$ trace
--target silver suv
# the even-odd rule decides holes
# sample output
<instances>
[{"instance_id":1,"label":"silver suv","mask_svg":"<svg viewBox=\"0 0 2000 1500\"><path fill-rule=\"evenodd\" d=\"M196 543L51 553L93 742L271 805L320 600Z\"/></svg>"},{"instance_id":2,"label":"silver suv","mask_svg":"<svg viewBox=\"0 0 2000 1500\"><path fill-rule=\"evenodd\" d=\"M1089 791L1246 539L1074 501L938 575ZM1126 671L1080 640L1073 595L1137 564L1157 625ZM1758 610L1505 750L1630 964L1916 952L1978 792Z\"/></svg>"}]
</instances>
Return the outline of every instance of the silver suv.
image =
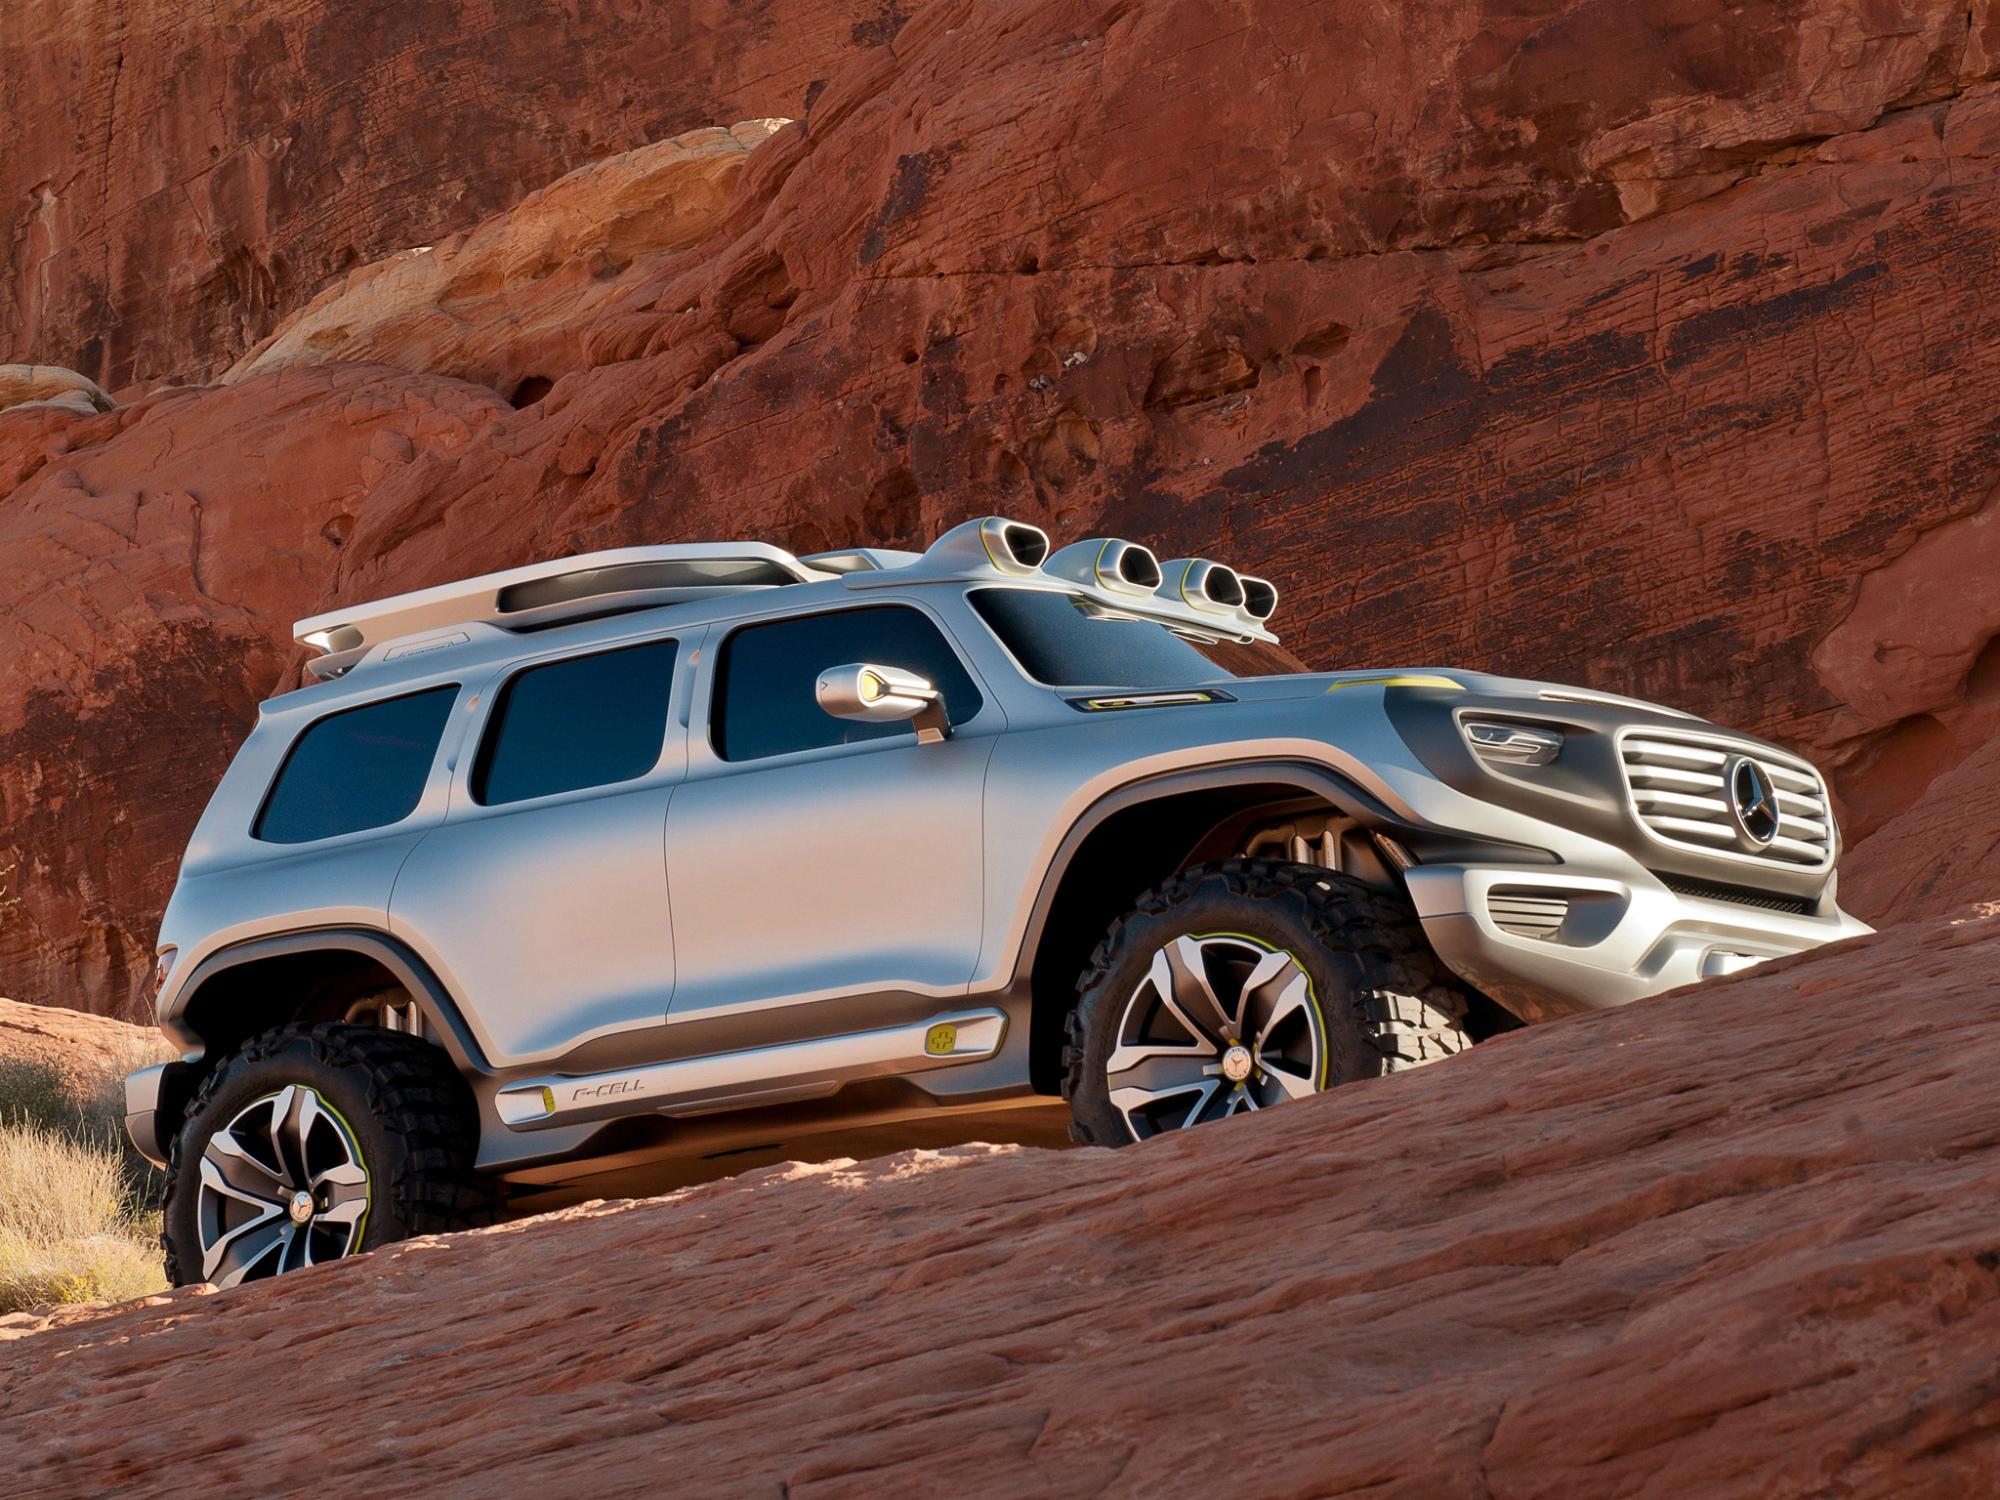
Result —
<instances>
[{"instance_id":1,"label":"silver suv","mask_svg":"<svg viewBox=\"0 0 2000 1500\"><path fill-rule=\"evenodd\" d=\"M1783 749L1643 701L1445 668L1314 674L1277 646L1272 586L1201 558L1164 563L1131 542L1092 539L1054 552L1036 528L994 518L959 526L922 554L865 549L800 557L755 542L638 548L558 560L300 621L315 684L269 701L194 832L160 935L157 1015L184 1058L128 1081L129 1128L142 1151L167 1164L166 1237L173 1278L230 1284L469 1222L543 1183L650 1164L694 1177L840 1130L907 1144L946 1118L1068 1105L1075 1140L1116 1146L1444 1057L1499 1031L1634 999L1867 930L1834 903L1838 834L1816 769Z\"/></svg>"}]
</instances>

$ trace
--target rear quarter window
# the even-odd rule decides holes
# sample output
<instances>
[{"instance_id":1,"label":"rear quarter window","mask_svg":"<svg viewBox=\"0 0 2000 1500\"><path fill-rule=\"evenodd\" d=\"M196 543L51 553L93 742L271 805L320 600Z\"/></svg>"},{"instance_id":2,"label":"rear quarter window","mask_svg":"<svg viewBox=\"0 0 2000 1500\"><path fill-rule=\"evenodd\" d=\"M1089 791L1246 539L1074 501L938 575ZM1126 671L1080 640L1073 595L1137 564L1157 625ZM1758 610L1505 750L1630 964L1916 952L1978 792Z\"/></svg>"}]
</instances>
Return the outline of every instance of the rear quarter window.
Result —
<instances>
[{"instance_id":1,"label":"rear quarter window","mask_svg":"<svg viewBox=\"0 0 2000 1500\"><path fill-rule=\"evenodd\" d=\"M281 844L297 844L399 823L414 811L422 795L447 720L459 689L451 685L338 712L315 721L294 741L252 830L258 840Z\"/></svg>"}]
</instances>

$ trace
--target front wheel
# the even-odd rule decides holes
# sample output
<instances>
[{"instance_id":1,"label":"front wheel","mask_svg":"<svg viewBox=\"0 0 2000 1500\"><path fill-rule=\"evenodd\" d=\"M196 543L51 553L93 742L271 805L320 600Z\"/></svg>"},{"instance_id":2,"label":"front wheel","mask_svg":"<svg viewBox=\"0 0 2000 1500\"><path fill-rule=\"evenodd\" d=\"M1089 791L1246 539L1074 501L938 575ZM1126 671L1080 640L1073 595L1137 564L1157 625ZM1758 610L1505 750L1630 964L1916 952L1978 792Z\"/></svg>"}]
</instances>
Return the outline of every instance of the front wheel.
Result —
<instances>
[{"instance_id":1,"label":"front wheel","mask_svg":"<svg viewBox=\"0 0 2000 1500\"><path fill-rule=\"evenodd\" d=\"M470 1220L477 1121L469 1089L441 1049L410 1035L345 1022L287 1026L252 1039L211 1074L195 1097L170 1155L163 1214L167 1276L176 1285L207 1281L225 1287L361 1252L414 1235L466 1228Z\"/></svg>"},{"instance_id":2,"label":"front wheel","mask_svg":"<svg viewBox=\"0 0 2000 1500\"><path fill-rule=\"evenodd\" d=\"M1346 1082L1431 1062L1471 1045L1465 1027L1469 997L1432 954L1410 906L1353 878L1308 865L1234 858L1190 869L1142 897L1133 911L1114 924L1079 982L1080 999L1070 1017L1064 1090L1073 1112L1075 1138L1117 1147L1167 1131L1268 1108Z\"/></svg>"}]
</instances>

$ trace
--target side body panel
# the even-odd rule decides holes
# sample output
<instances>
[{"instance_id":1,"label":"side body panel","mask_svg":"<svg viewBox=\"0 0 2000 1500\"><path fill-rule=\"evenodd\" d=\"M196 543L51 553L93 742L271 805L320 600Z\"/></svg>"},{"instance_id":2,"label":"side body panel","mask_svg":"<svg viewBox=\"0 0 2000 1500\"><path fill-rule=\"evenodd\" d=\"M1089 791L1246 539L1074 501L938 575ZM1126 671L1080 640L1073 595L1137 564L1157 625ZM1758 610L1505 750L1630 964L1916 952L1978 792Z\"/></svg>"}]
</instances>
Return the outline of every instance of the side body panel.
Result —
<instances>
[{"instance_id":1,"label":"side body panel","mask_svg":"<svg viewBox=\"0 0 2000 1500\"><path fill-rule=\"evenodd\" d=\"M674 954L661 840L672 786L651 783L611 795L576 794L520 807L472 808L423 837L401 870L390 906L390 930L426 960L452 992L468 998L467 1020L495 1067L532 1063L606 1032L663 1024L673 986Z\"/></svg>"},{"instance_id":2,"label":"side body panel","mask_svg":"<svg viewBox=\"0 0 2000 1500\"><path fill-rule=\"evenodd\" d=\"M701 639L699 630L681 639L662 753L653 770L634 780L486 807L471 796L472 753L505 679L492 680L454 772L451 812L414 849L398 876L389 907L390 930L428 963L450 991L466 999L466 1020L494 1067L508 1068L540 1062L598 1036L663 1025L675 982L675 956L663 844L668 805L685 767L685 733L679 712L691 676L685 659ZM557 656L517 662L508 676Z\"/></svg>"},{"instance_id":3,"label":"side body panel","mask_svg":"<svg viewBox=\"0 0 2000 1500\"><path fill-rule=\"evenodd\" d=\"M404 862L427 830L407 823L373 834L355 834L335 848L316 846L291 855L182 877L162 927L162 942L171 942L181 933L200 933L200 938L183 944L176 968L191 970L212 952L270 933L305 928L356 927L386 929L391 893Z\"/></svg>"},{"instance_id":4,"label":"side body panel","mask_svg":"<svg viewBox=\"0 0 2000 1500\"><path fill-rule=\"evenodd\" d=\"M212 954L262 936L316 928L350 927L387 930L391 892L404 861L430 828L442 821L451 803L452 776L480 679L487 670L416 675L400 691L417 691L455 681L462 684L416 809L398 824L294 846L273 845L253 839L250 828L296 734L338 705L315 701L331 695L300 691L267 711L219 785L193 837L161 926L159 944L179 950L171 977L159 996L160 1020L167 1025L181 1006L183 982ZM184 1046L195 1041L167 1027Z\"/></svg>"},{"instance_id":5,"label":"side body panel","mask_svg":"<svg viewBox=\"0 0 2000 1500\"><path fill-rule=\"evenodd\" d=\"M1060 693L1026 682L1010 666L1007 688L1011 730L995 753L986 787L986 934L972 992L1005 989L1028 960L1038 900L1043 899L1064 841L1097 804L1124 788L1185 772L1231 766L1304 766L1339 776L1396 816L1416 819L1398 761L1411 759L1387 721L1364 698L1329 697L1324 677L1270 679L1242 684L1238 701L1081 714ZM960 625L966 641L975 642L976 617ZM985 644L1003 663L1007 659L990 637Z\"/></svg>"}]
</instances>

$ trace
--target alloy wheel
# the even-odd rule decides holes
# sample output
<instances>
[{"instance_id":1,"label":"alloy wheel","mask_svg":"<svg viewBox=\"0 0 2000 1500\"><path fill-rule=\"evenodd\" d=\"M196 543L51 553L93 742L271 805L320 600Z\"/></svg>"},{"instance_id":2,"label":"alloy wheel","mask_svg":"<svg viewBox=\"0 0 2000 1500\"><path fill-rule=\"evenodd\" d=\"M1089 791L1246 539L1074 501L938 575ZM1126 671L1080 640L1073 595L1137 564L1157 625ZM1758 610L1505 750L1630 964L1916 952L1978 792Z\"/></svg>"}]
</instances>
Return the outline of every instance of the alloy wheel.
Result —
<instances>
[{"instance_id":1,"label":"alloy wheel","mask_svg":"<svg viewBox=\"0 0 2000 1500\"><path fill-rule=\"evenodd\" d=\"M202 1156L197 1210L203 1278L221 1287L282 1273L354 1253L363 1238L371 1194L370 1177L351 1129L319 1093L306 1086L289 1085L248 1105L212 1136Z\"/></svg>"},{"instance_id":2,"label":"alloy wheel","mask_svg":"<svg viewBox=\"0 0 2000 1500\"><path fill-rule=\"evenodd\" d=\"M1318 1091L1326 1064L1323 1026L1309 977L1291 954L1242 934L1180 935L1159 949L1120 1017L1116 1045L1105 1065L1111 1103L1121 1112L1136 1139L1264 1108Z\"/></svg>"}]
</instances>

